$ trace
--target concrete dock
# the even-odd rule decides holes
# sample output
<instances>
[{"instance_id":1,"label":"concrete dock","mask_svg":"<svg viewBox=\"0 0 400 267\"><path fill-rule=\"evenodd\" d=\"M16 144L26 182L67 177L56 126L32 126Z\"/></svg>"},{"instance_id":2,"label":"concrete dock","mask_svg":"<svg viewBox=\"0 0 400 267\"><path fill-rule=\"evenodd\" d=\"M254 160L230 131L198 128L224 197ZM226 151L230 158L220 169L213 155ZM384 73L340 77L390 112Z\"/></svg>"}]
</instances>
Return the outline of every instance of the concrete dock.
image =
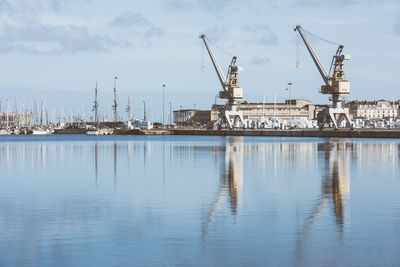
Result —
<instances>
[{"instance_id":1,"label":"concrete dock","mask_svg":"<svg viewBox=\"0 0 400 267\"><path fill-rule=\"evenodd\" d=\"M115 135L171 135L173 134L171 131L167 130L152 130L134 129L131 130L127 129L115 129L114 132Z\"/></svg>"},{"instance_id":2,"label":"concrete dock","mask_svg":"<svg viewBox=\"0 0 400 267\"><path fill-rule=\"evenodd\" d=\"M250 129L242 130L202 130L198 129L194 130L185 130L176 129L170 130L173 135L195 135L218 136L259 136L282 137L308 137L353 138L400 138L400 130L384 129L357 129L353 130L347 129L325 129L321 130L317 129L298 129L286 130L264 129L260 129L254 130Z\"/></svg>"},{"instance_id":3,"label":"concrete dock","mask_svg":"<svg viewBox=\"0 0 400 267\"><path fill-rule=\"evenodd\" d=\"M352 130L348 129L332 129L331 128L322 130L316 129L293 129L289 130L269 129L252 129L222 130L189 129L148 130L142 130L136 129L132 130L120 129L115 129L113 132L114 135L186 135L209 136L259 136L282 137L310 137L333 138L400 138L400 129L356 129ZM67 129L65 130L61 130L55 131L55 134L85 134L85 130L75 129Z\"/></svg>"}]
</instances>

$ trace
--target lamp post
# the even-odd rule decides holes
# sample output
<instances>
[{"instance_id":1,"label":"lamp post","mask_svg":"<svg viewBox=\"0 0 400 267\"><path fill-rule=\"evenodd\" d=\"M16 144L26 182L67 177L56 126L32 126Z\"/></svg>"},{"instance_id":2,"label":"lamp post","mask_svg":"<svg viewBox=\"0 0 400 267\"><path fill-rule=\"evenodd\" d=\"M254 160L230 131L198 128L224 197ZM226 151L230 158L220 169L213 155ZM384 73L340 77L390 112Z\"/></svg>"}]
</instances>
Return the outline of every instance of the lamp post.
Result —
<instances>
[{"instance_id":1,"label":"lamp post","mask_svg":"<svg viewBox=\"0 0 400 267\"><path fill-rule=\"evenodd\" d=\"M173 121L172 123L172 106L170 101L169 103L169 110L170 108L169 117L169 125L172 125Z\"/></svg>"},{"instance_id":2,"label":"lamp post","mask_svg":"<svg viewBox=\"0 0 400 267\"><path fill-rule=\"evenodd\" d=\"M164 116L165 112L165 86L167 85L163 84L162 86L163 90L163 118L162 123L164 127L165 122L164 117L165 119L165 114Z\"/></svg>"},{"instance_id":3,"label":"lamp post","mask_svg":"<svg viewBox=\"0 0 400 267\"><path fill-rule=\"evenodd\" d=\"M181 124L182 127L183 123L183 120L181 116L182 106L180 106L180 108L178 112L179 113L178 116L178 120Z\"/></svg>"},{"instance_id":4,"label":"lamp post","mask_svg":"<svg viewBox=\"0 0 400 267\"><path fill-rule=\"evenodd\" d=\"M289 112L288 125L291 126L291 87L292 83L290 82L289 81L288 86L286 89L288 91L289 95Z\"/></svg>"},{"instance_id":5,"label":"lamp post","mask_svg":"<svg viewBox=\"0 0 400 267\"><path fill-rule=\"evenodd\" d=\"M146 110L146 102L143 100L144 107L143 120L146 121L147 121Z\"/></svg>"}]
</instances>

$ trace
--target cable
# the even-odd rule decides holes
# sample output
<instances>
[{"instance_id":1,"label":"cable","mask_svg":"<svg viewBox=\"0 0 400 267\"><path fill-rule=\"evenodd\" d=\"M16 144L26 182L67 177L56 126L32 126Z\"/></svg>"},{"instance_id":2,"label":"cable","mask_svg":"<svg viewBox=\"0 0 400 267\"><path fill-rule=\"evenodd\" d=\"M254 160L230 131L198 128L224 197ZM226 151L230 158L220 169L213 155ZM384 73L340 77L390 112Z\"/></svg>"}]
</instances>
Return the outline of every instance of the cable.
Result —
<instances>
[{"instance_id":1,"label":"cable","mask_svg":"<svg viewBox=\"0 0 400 267\"><path fill-rule=\"evenodd\" d=\"M209 42L210 43L216 48L228 55L232 56L233 57L234 55L228 51L217 45L214 41L207 37L207 38Z\"/></svg>"},{"instance_id":2,"label":"cable","mask_svg":"<svg viewBox=\"0 0 400 267\"><path fill-rule=\"evenodd\" d=\"M300 44L300 39L299 35L297 35L296 40L296 68L299 69L300 67L300 48L299 50Z\"/></svg>"},{"instance_id":3,"label":"cable","mask_svg":"<svg viewBox=\"0 0 400 267\"><path fill-rule=\"evenodd\" d=\"M329 43L335 45L340 46L340 44L330 41L315 34L308 31L303 28L303 31L321 40Z\"/></svg>"}]
</instances>

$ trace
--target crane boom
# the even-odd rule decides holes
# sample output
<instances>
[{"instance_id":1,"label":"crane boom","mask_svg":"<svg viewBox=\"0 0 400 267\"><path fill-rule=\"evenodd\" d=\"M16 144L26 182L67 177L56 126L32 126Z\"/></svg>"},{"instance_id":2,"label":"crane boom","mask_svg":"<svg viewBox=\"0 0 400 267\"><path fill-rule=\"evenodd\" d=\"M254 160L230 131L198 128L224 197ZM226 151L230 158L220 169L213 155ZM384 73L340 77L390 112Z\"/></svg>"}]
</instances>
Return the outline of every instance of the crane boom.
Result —
<instances>
[{"instance_id":1,"label":"crane boom","mask_svg":"<svg viewBox=\"0 0 400 267\"><path fill-rule=\"evenodd\" d=\"M227 82L219 65L213 53L210 48L207 40L205 35L203 34L199 37L203 40L208 52L214 67L217 73L219 80L224 91L227 91Z\"/></svg>"},{"instance_id":2,"label":"crane boom","mask_svg":"<svg viewBox=\"0 0 400 267\"><path fill-rule=\"evenodd\" d=\"M312 47L310 43L306 37L301 26L300 25L296 25L296 26L294 29L294 31L298 31L301 37L305 44L307 49L309 52L316 66L326 85L331 85L331 84L329 80L329 75L318 56Z\"/></svg>"}]
</instances>

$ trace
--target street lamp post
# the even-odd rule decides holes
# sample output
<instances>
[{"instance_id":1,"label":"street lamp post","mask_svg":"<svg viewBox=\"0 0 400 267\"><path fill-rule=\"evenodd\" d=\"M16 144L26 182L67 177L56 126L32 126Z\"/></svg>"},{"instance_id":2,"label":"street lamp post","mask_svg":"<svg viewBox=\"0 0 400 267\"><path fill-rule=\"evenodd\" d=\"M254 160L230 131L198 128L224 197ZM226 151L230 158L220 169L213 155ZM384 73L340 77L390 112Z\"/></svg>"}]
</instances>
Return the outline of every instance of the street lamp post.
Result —
<instances>
[{"instance_id":1,"label":"street lamp post","mask_svg":"<svg viewBox=\"0 0 400 267\"><path fill-rule=\"evenodd\" d=\"M289 95L289 112L288 125L291 126L291 87L292 83L290 81L288 84L288 88L285 89L288 91Z\"/></svg>"},{"instance_id":2,"label":"street lamp post","mask_svg":"<svg viewBox=\"0 0 400 267\"><path fill-rule=\"evenodd\" d=\"M143 100L144 107L143 120L146 121L147 121L146 110L146 102Z\"/></svg>"},{"instance_id":3,"label":"street lamp post","mask_svg":"<svg viewBox=\"0 0 400 267\"><path fill-rule=\"evenodd\" d=\"M169 125L172 125L173 121L172 123L172 107L171 102L169 102L169 106L170 110L169 115Z\"/></svg>"},{"instance_id":4,"label":"street lamp post","mask_svg":"<svg viewBox=\"0 0 400 267\"><path fill-rule=\"evenodd\" d=\"M181 123L181 127L183 125L183 121L184 121L181 116L182 106L180 106L179 112L178 110L179 116L178 114L179 122Z\"/></svg>"},{"instance_id":5,"label":"street lamp post","mask_svg":"<svg viewBox=\"0 0 400 267\"><path fill-rule=\"evenodd\" d=\"M164 121L165 115L164 116L165 112L165 86L167 85L163 84L162 86L163 90L163 118L162 123L164 127L165 123L165 119Z\"/></svg>"}]
</instances>

